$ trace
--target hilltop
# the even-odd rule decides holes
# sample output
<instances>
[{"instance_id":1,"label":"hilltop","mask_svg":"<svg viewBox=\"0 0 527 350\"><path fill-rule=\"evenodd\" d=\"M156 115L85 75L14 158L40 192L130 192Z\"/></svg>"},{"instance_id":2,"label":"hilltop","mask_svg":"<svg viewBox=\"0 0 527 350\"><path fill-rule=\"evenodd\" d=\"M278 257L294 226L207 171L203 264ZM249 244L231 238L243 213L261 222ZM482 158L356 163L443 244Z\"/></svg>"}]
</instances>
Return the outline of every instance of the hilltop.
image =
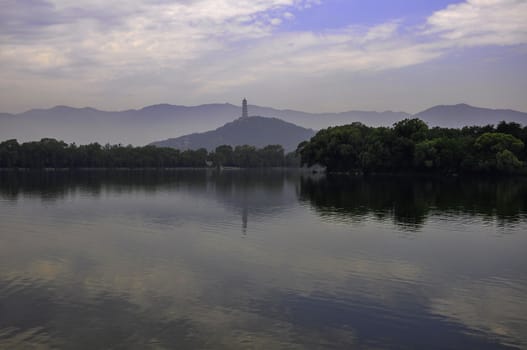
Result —
<instances>
[{"instance_id":1,"label":"hilltop","mask_svg":"<svg viewBox=\"0 0 527 350\"><path fill-rule=\"evenodd\" d=\"M276 118L269 118L257 116L251 116L237 119L221 127L214 130L202 133L195 133L152 143L150 144L161 147L169 147L183 150L204 148L210 151L221 145L229 145L233 146L242 145L251 145L260 148L271 144L282 145L287 152L295 150L298 144L314 136L315 131L292 124Z\"/></svg>"}]
</instances>

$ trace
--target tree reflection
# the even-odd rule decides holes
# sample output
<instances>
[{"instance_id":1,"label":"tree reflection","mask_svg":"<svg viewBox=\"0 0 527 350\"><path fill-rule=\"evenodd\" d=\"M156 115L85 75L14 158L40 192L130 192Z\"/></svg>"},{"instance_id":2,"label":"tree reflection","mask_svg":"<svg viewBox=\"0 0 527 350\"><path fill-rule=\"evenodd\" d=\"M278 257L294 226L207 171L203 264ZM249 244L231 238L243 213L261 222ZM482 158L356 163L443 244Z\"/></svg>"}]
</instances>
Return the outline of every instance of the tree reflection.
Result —
<instances>
[{"instance_id":1,"label":"tree reflection","mask_svg":"<svg viewBox=\"0 0 527 350\"><path fill-rule=\"evenodd\" d=\"M20 196L35 196L44 201L60 200L79 193L93 197L98 197L106 193L120 193L143 192L150 193L185 190L197 195L211 197L223 206L240 213L243 233L247 231L249 217L273 215L295 205L298 199L313 206L320 215L333 220L359 221L371 216L380 220L391 219L404 230L419 230L431 214L448 215L466 214L496 221L500 226L525 219L527 208L527 178L480 178L387 176L383 177L354 177L342 175L312 176L293 171L252 171L177 170L173 171L86 171L30 172L0 172L0 198L16 201Z\"/></svg>"},{"instance_id":2,"label":"tree reflection","mask_svg":"<svg viewBox=\"0 0 527 350\"><path fill-rule=\"evenodd\" d=\"M174 187L205 188L207 181L207 172L203 170L165 171L147 170L129 171L95 170L93 171L40 171L0 172L0 196L9 199L16 200L20 195L35 196L49 200L57 200L63 198L69 193L77 191L96 197L107 190L116 193L130 193L135 191L154 192Z\"/></svg>"},{"instance_id":3,"label":"tree reflection","mask_svg":"<svg viewBox=\"0 0 527 350\"><path fill-rule=\"evenodd\" d=\"M402 176L360 178L341 175L329 175L320 178L302 177L299 197L301 201L310 203L321 216L344 220L359 221L371 216L381 219L392 218L397 225L406 230L419 230L431 214L468 214L490 219L497 219L500 225L518 221L524 216L527 208L527 178L488 178L480 179L451 177L447 178L408 177Z\"/></svg>"},{"instance_id":4,"label":"tree reflection","mask_svg":"<svg viewBox=\"0 0 527 350\"><path fill-rule=\"evenodd\" d=\"M109 193L123 194L137 192L150 193L188 191L197 196L212 198L222 206L239 214L241 219L242 233L246 235L249 224L249 220L261 216L273 215L298 202L295 189L299 181L299 172L273 169L217 171L213 169L179 169L177 170L98 171L40 171L0 172L0 198L15 201L24 196L36 197L43 201L58 201L79 194L84 196L97 197Z\"/></svg>"}]
</instances>

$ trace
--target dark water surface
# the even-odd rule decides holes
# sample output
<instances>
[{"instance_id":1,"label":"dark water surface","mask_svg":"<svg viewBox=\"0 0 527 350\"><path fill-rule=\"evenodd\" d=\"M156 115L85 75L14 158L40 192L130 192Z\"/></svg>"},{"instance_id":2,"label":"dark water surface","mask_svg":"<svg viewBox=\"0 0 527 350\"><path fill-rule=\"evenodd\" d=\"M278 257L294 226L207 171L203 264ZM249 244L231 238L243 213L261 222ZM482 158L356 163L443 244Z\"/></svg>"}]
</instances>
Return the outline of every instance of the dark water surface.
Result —
<instances>
[{"instance_id":1,"label":"dark water surface","mask_svg":"<svg viewBox=\"0 0 527 350\"><path fill-rule=\"evenodd\" d=\"M363 179L340 176L312 177L292 172L232 172L178 171L164 172L0 173L0 349L326 349L492 349L527 348L527 179L420 179L400 177Z\"/></svg>"}]
</instances>

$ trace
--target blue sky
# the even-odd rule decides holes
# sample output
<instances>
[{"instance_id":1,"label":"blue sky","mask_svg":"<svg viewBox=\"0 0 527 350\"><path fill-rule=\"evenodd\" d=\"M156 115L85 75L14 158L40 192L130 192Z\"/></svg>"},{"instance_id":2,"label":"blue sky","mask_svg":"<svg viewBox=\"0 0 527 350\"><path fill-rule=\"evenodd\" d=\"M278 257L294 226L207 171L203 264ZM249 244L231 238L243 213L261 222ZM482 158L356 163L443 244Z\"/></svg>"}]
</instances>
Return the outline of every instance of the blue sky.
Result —
<instances>
[{"instance_id":1,"label":"blue sky","mask_svg":"<svg viewBox=\"0 0 527 350\"><path fill-rule=\"evenodd\" d=\"M357 25L373 25L380 24L393 19L400 19L409 25L421 23L430 14L446 7L450 4L459 3L463 1L433 0L406 0L402 1L386 0L371 0L367 1L355 0L328 0L315 5L308 9L293 11L296 17L295 21L287 23L284 27L288 30L316 30L333 29L338 28L352 24Z\"/></svg>"},{"instance_id":2,"label":"blue sky","mask_svg":"<svg viewBox=\"0 0 527 350\"><path fill-rule=\"evenodd\" d=\"M191 105L214 102L239 104L242 97L246 95L253 104L310 111L379 110L400 110L415 112L436 104L468 103L480 106L527 110L527 0L466 0L462 1L384 0L115 0L110 2L102 0L0 0L0 111L15 112L61 104L114 110L136 108L155 103L166 103Z\"/></svg>"}]
</instances>

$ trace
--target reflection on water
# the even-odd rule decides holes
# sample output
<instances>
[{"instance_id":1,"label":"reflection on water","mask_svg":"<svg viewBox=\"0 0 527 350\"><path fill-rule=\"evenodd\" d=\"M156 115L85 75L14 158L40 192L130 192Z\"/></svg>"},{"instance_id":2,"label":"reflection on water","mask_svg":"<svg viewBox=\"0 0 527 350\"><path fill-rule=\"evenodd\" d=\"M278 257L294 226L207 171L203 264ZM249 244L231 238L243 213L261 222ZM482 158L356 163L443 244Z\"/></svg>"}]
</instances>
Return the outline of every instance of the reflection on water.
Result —
<instances>
[{"instance_id":1,"label":"reflection on water","mask_svg":"<svg viewBox=\"0 0 527 350\"><path fill-rule=\"evenodd\" d=\"M347 348L501 349L527 347L527 229L527 179L449 179L314 177L293 172L207 171L144 172L80 172L16 173L0 172L0 348L215 348Z\"/></svg>"},{"instance_id":2,"label":"reflection on water","mask_svg":"<svg viewBox=\"0 0 527 350\"><path fill-rule=\"evenodd\" d=\"M345 176L332 175L327 177L302 179L300 199L312 204L321 215L335 220L360 220L372 214L381 220L392 217L394 222L408 229L419 229L425 224L428 217L432 215L469 215L480 216L503 225L523 220L527 211L527 179L522 178L502 179L488 178L479 180L452 178L421 178L397 177L353 178Z\"/></svg>"}]
</instances>

